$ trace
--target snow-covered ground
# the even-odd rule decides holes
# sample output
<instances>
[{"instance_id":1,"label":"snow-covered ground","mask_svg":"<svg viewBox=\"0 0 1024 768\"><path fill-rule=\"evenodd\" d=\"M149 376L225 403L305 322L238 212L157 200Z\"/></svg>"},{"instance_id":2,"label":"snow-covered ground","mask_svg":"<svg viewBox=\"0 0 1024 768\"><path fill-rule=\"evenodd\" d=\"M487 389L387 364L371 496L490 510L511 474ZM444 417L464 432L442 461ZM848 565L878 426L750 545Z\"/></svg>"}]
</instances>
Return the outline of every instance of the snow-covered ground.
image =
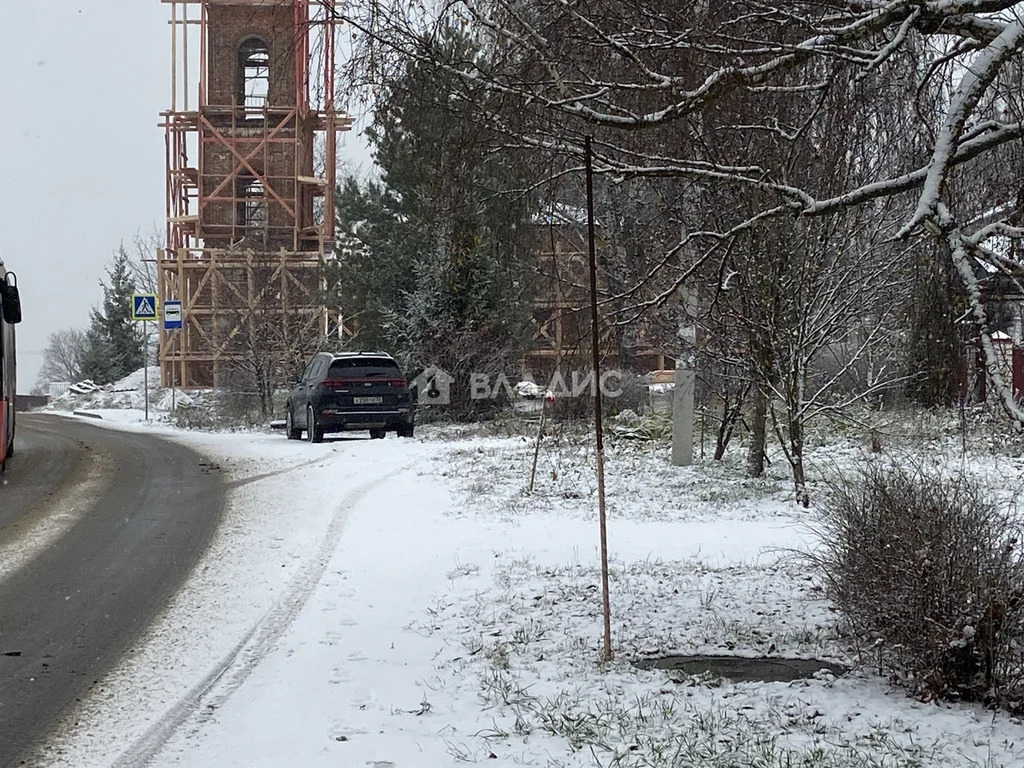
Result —
<instances>
[{"instance_id":1,"label":"snow-covered ground","mask_svg":"<svg viewBox=\"0 0 1024 768\"><path fill-rule=\"evenodd\" d=\"M53 766L453 766L472 761L499 766L848 766L873 765L1012 766L1024 764L1021 721L973 706L922 704L889 687L868 669L792 683L733 683L636 668L631 661L668 653L722 653L816 658L847 664L851 656L833 629L833 615L808 567L793 551L812 546L809 514L792 506L783 466L776 460L768 480L742 480L738 454L720 465L672 468L665 444L612 440L607 454L614 662L600 661L601 603L593 452L581 434L552 435L541 446L534 493L526 493L534 447L528 438L481 436L465 430L424 430L416 440L341 437L316 445L287 441L281 433L191 433L139 422L138 411L99 412L113 428L154 430L204 451L228 479L232 495L220 531L186 587L128 657L61 726L44 760ZM811 467L849 466L866 458L855 442L839 442L815 448ZM981 465L1008 488L1020 486L1022 462L986 453Z\"/></svg>"}]
</instances>

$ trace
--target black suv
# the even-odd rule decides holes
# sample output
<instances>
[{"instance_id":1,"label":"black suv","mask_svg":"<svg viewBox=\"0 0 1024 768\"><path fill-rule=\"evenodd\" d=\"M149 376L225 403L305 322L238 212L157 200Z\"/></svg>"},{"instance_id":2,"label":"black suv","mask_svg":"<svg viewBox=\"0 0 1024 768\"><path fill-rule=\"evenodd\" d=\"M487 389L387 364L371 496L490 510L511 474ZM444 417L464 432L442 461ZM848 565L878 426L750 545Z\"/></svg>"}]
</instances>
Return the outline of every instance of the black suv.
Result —
<instances>
[{"instance_id":1,"label":"black suv","mask_svg":"<svg viewBox=\"0 0 1024 768\"><path fill-rule=\"evenodd\" d=\"M355 353L321 353L314 356L288 396L285 428L288 439L300 439L304 429L310 442L321 442L325 433L368 429L372 438L383 438L388 430L404 437L413 437L414 419L413 404L408 383L398 364L390 355L380 352L359 352Z\"/></svg>"}]
</instances>

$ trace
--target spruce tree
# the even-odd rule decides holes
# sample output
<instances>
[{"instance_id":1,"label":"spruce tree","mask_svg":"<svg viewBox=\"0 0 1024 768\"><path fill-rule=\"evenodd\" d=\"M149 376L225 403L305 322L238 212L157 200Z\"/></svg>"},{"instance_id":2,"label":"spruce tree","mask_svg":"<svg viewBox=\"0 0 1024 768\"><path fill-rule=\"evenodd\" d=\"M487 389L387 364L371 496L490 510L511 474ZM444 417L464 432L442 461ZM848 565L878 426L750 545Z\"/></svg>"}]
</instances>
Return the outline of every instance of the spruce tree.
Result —
<instances>
[{"instance_id":1,"label":"spruce tree","mask_svg":"<svg viewBox=\"0 0 1024 768\"><path fill-rule=\"evenodd\" d=\"M132 317L132 295L137 290L131 272L130 257L121 245L107 271L107 281L101 281L104 295L102 308L92 310L89 327L86 333L86 346L82 364L84 376L98 383L111 383L144 366L144 334Z\"/></svg>"},{"instance_id":2,"label":"spruce tree","mask_svg":"<svg viewBox=\"0 0 1024 768\"><path fill-rule=\"evenodd\" d=\"M86 331L85 344L83 352L81 369L83 378L91 380L97 383L106 383L116 380L111 377L111 361L112 357L103 330L103 320L98 309L93 309L90 314L90 324Z\"/></svg>"}]
</instances>

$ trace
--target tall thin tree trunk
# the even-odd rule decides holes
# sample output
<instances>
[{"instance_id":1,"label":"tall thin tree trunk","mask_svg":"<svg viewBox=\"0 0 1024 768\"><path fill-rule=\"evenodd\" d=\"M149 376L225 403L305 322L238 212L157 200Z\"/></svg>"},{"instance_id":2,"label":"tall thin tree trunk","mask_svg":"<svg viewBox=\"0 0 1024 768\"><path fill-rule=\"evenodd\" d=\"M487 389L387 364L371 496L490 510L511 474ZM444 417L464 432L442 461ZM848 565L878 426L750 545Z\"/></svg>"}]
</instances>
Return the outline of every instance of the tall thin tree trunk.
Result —
<instances>
[{"instance_id":1,"label":"tall thin tree trunk","mask_svg":"<svg viewBox=\"0 0 1024 768\"><path fill-rule=\"evenodd\" d=\"M787 457L791 465L793 476L796 502L805 508L809 507L809 495L807 491L803 451L805 446L804 435L804 416L805 392L807 376L807 361L795 354L791 382L792 390L787 398L788 412L787 418L788 430L788 446Z\"/></svg>"},{"instance_id":2,"label":"tall thin tree trunk","mask_svg":"<svg viewBox=\"0 0 1024 768\"><path fill-rule=\"evenodd\" d=\"M271 403L272 395L268 390L266 382L262 381L260 385L260 390L259 394L261 415L265 418L270 416L272 410Z\"/></svg>"},{"instance_id":3,"label":"tall thin tree trunk","mask_svg":"<svg viewBox=\"0 0 1024 768\"><path fill-rule=\"evenodd\" d=\"M790 444L789 459L793 474L796 502L805 508L809 507L809 495L807 489L803 453L804 444L802 430L802 424L794 420L790 422Z\"/></svg>"},{"instance_id":4,"label":"tall thin tree trunk","mask_svg":"<svg viewBox=\"0 0 1024 768\"><path fill-rule=\"evenodd\" d=\"M723 414L717 432L716 446L714 456L714 461L721 461L732 436L735 425L740 415L742 402L731 404L727 398L723 404Z\"/></svg>"},{"instance_id":5,"label":"tall thin tree trunk","mask_svg":"<svg viewBox=\"0 0 1024 768\"><path fill-rule=\"evenodd\" d=\"M727 388L723 396L723 414L718 428L714 460L718 462L722 459L733 434L737 423L741 420L743 406L749 394L751 385L749 381L736 395L734 401Z\"/></svg>"},{"instance_id":6,"label":"tall thin tree trunk","mask_svg":"<svg viewBox=\"0 0 1024 768\"><path fill-rule=\"evenodd\" d=\"M753 410L751 422L751 439L747 459L747 476L752 478L761 477L764 473L766 436L767 398L761 385L755 383L753 403Z\"/></svg>"}]
</instances>

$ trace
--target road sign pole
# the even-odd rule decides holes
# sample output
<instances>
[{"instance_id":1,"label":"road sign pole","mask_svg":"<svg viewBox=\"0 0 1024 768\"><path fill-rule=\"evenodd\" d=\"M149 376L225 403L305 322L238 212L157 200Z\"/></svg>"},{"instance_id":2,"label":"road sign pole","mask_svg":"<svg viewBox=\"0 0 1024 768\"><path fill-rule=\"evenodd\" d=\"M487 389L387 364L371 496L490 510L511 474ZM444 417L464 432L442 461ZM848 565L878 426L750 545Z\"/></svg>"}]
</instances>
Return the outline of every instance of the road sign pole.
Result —
<instances>
[{"instance_id":1,"label":"road sign pole","mask_svg":"<svg viewBox=\"0 0 1024 768\"><path fill-rule=\"evenodd\" d=\"M149 420L148 352L148 331L146 322L158 322L158 298L156 294L146 293L148 294L132 294L132 319L142 323L144 342L144 397L145 421Z\"/></svg>"},{"instance_id":2,"label":"road sign pole","mask_svg":"<svg viewBox=\"0 0 1024 768\"><path fill-rule=\"evenodd\" d=\"M163 330L167 335L170 352L172 399L171 406L171 412L176 409L176 353L180 346L180 335L184 325L183 307L181 300L165 300L163 304Z\"/></svg>"},{"instance_id":3,"label":"road sign pole","mask_svg":"<svg viewBox=\"0 0 1024 768\"><path fill-rule=\"evenodd\" d=\"M149 398L148 375L148 330L143 322L144 348L144 397L145 419L147 422L149 419Z\"/></svg>"},{"instance_id":4,"label":"road sign pole","mask_svg":"<svg viewBox=\"0 0 1024 768\"><path fill-rule=\"evenodd\" d=\"M175 354L177 347L178 332L172 330L171 337L171 376L172 398L171 410L172 414L176 408L176 365Z\"/></svg>"}]
</instances>

